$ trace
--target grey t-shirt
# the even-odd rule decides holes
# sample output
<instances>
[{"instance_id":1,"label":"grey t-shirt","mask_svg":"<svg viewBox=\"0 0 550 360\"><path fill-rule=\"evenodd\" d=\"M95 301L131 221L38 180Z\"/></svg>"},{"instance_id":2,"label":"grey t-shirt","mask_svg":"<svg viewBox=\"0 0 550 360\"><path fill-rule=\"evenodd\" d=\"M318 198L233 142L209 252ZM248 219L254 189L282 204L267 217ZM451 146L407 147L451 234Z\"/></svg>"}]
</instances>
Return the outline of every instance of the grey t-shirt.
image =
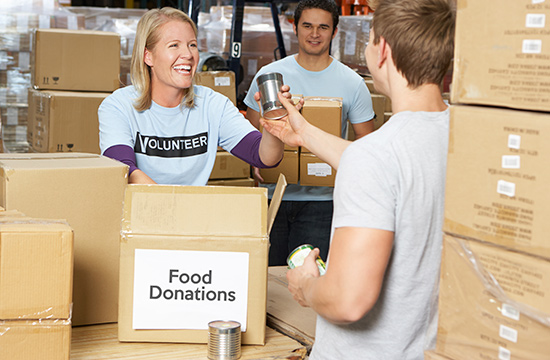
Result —
<instances>
[{"instance_id":1,"label":"grey t-shirt","mask_svg":"<svg viewBox=\"0 0 550 360\"><path fill-rule=\"evenodd\" d=\"M312 360L326 359L395 360L423 359L424 345L432 341L433 334L427 335L427 330L436 317L434 291L437 287L441 254L444 193L449 124L449 109L443 112L405 112L397 113L377 131L351 144L342 155L335 184L333 228L344 227L358 227L382 229L394 232L394 244L379 299L371 311L359 321L349 325L335 325L318 316L315 342L311 356Z\"/></svg>"}]
</instances>

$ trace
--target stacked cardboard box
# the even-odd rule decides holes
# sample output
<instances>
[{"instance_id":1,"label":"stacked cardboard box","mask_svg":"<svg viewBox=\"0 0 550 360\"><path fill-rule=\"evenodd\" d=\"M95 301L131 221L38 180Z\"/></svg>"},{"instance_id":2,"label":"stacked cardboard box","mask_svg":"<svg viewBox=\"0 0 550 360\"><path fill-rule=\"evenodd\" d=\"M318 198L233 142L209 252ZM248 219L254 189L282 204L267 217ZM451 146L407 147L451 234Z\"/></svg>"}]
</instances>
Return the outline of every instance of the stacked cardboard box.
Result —
<instances>
[{"instance_id":1,"label":"stacked cardboard box","mask_svg":"<svg viewBox=\"0 0 550 360\"><path fill-rule=\"evenodd\" d=\"M268 169L261 169L260 173L262 177L267 184L276 182L280 173L284 174L289 184L298 184L310 186L334 186L334 183L336 171L328 164L323 161L306 148L294 148L286 146L283 160L276 168ZM342 98L320 97L309 96L304 98L304 105L302 110L302 114L310 123L323 130L335 136L341 137L346 134L347 130L343 130L341 124L342 102Z\"/></svg>"},{"instance_id":2,"label":"stacked cardboard box","mask_svg":"<svg viewBox=\"0 0 550 360\"><path fill-rule=\"evenodd\" d=\"M84 18L68 12L61 8L55 0L47 0L31 4L27 1L8 1L0 4L0 115L2 126L2 136L5 152L28 152L27 129L27 119L28 113L27 96L28 90L31 85L31 53L32 49L31 36L33 29L57 28L72 29L83 28Z\"/></svg>"},{"instance_id":3,"label":"stacked cardboard box","mask_svg":"<svg viewBox=\"0 0 550 360\"><path fill-rule=\"evenodd\" d=\"M362 74L368 74L365 57L365 50L368 43L373 16L371 15L351 15L347 16L340 16L338 27L338 31L335 36L332 43L333 55L336 59L349 66Z\"/></svg>"},{"instance_id":4,"label":"stacked cardboard box","mask_svg":"<svg viewBox=\"0 0 550 360\"><path fill-rule=\"evenodd\" d=\"M70 351L73 271L73 229L64 221L59 221L30 218L16 211L4 211L0 217L0 359L33 359L42 358L56 360L68 360Z\"/></svg>"},{"instance_id":5,"label":"stacked cardboard box","mask_svg":"<svg viewBox=\"0 0 550 360\"><path fill-rule=\"evenodd\" d=\"M119 87L120 53L120 36L114 33L86 30L39 29L33 32L33 50L31 58L32 69L31 80L33 87L29 96L29 117L28 136L31 149L36 152L74 152L99 153L99 128L97 110L104 98Z\"/></svg>"},{"instance_id":6,"label":"stacked cardboard box","mask_svg":"<svg viewBox=\"0 0 550 360\"><path fill-rule=\"evenodd\" d=\"M547 359L550 349L547 339L550 335L550 311L548 294L550 289L550 247L547 240L549 208L546 189L550 176L546 166L550 160L550 148L545 140L550 132L550 108L545 91L545 69L550 50L544 44L550 41L544 22L548 5L543 2L526 1L496 1L470 2L458 0L455 54L451 97L452 101L445 204L444 239L440 286L438 331L436 352L452 359ZM479 28L479 21L483 18L484 27Z\"/></svg>"},{"instance_id":7,"label":"stacked cardboard box","mask_svg":"<svg viewBox=\"0 0 550 360\"><path fill-rule=\"evenodd\" d=\"M265 344L267 277L267 266L269 242L268 235L284 190L285 183L283 177L267 209L267 189L211 186L201 187L157 185L153 186L129 185L126 192L121 243L119 323L119 341L206 343L208 335L208 322L223 319L233 319L241 324L243 344Z\"/></svg>"},{"instance_id":8,"label":"stacked cardboard box","mask_svg":"<svg viewBox=\"0 0 550 360\"><path fill-rule=\"evenodd\" d=\"M128 167L120 162L94 154L71 153L0 154L0 206L6 209L6 213L17 210L33 218L65 219L74 231L74 279L72 297L73 306L72 325L79 325L117 322L118 296L119 242L121 225L123 196L127 180ZM12 256L0 250L0 256L14 261L33 260L33 256ZM40 249L38 245L32 247L31 255ZM0 275L4 274L0 269Z\"/></svg>"},{"instance_id":9,"label":"stacked cardboard box","mask_svg":"<svg viewBox=\"0 0 550 360\"><path fill-rule=\"evenodd\" d=\"M238 99L243 98L250 86L252 79L260 68L280 58L280 54L275 53L278 46L270 8L262 6L245 6L243 16L241 61L242 69L242 78L238 82ZM211 6L208 14L202 13L199 17L199 50L216 54L229 59L229 52L232 21L232 6ZM293 32L292 25L284 16L279 16L281 31L287 55L297 53L298 49L297 39Z\"/></svg>"}]
</instances>

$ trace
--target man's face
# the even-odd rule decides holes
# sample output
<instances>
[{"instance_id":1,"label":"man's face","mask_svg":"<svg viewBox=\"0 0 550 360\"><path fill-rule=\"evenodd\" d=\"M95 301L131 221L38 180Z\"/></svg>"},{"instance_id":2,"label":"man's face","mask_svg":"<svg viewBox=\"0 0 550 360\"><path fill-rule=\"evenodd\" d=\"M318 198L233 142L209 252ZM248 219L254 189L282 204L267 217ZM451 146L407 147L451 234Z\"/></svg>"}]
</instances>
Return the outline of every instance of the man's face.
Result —
<instances>
[{"instance_id":1,"label":"man's face","mask_svg":"<svg viewBox=\"0 0 550 360\"><path fill-rule=\"evenodd\" d=\"M302 13L299 23L294 25L298 40L300 51L306 54L316 56L328 54L330 46L330 43L333 37L333 22L331 13L327 11L319 9L305 9Z\"/></svg>"}]
</instances>

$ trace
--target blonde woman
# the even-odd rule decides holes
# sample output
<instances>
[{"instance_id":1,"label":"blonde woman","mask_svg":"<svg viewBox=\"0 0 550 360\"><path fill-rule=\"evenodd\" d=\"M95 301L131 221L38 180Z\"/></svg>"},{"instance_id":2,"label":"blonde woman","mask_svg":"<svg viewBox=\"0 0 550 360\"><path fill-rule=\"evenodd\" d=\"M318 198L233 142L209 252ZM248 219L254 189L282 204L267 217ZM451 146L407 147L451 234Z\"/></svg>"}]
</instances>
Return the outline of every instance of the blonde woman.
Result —
<instances>
[{"instance_id":1,"label":"blonde woman","mask_svg":"<svg viewBox=\"0 0 550 360\"><path fill-rule=\"evenodd\" d=\"M98 110L100 137L100 146L102 154L127 164L130 168L129 183L193 185L205 185L213 167L218 146L256 167L273 167L279 163L283 155L283 143L268 133L262 136L226 97L206 87L194 85L193 80L199 61L196 24L181 10L166 7L161 9L153 9L144 14L138 24L131 65L132 85L117 90L103 101Z\"/></svg>"}]
</instances>

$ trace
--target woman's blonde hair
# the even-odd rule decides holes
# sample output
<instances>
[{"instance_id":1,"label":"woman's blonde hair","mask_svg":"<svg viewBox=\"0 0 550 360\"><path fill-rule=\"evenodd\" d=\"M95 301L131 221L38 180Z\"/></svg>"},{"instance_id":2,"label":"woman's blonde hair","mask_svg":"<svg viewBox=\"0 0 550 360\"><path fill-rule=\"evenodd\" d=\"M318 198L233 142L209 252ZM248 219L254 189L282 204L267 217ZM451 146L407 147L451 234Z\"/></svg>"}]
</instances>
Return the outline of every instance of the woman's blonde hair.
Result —
<instances>
[{"instance_id":1,"label":"woman's blonde hair","mask_svg":"<svg viewBox=\"0 0 550 360\"><path fill-rule=\"evenodd\" d=\"M135 101L134 106L137 111L143 111L150 108L152 100L151 85L151 70L144 60L146 49L153 50L160 39L160 28L169 21L176 20L190 24L196 37L198 32L195 24L190 17L180 10L169 7L165 7L160 9L154 9L150 10L143 15L138 23L131 62L131 80L139 95ZM186 90L181 106L194 107L194 96L193 85Z\"/></svg>"}]
</instances>

